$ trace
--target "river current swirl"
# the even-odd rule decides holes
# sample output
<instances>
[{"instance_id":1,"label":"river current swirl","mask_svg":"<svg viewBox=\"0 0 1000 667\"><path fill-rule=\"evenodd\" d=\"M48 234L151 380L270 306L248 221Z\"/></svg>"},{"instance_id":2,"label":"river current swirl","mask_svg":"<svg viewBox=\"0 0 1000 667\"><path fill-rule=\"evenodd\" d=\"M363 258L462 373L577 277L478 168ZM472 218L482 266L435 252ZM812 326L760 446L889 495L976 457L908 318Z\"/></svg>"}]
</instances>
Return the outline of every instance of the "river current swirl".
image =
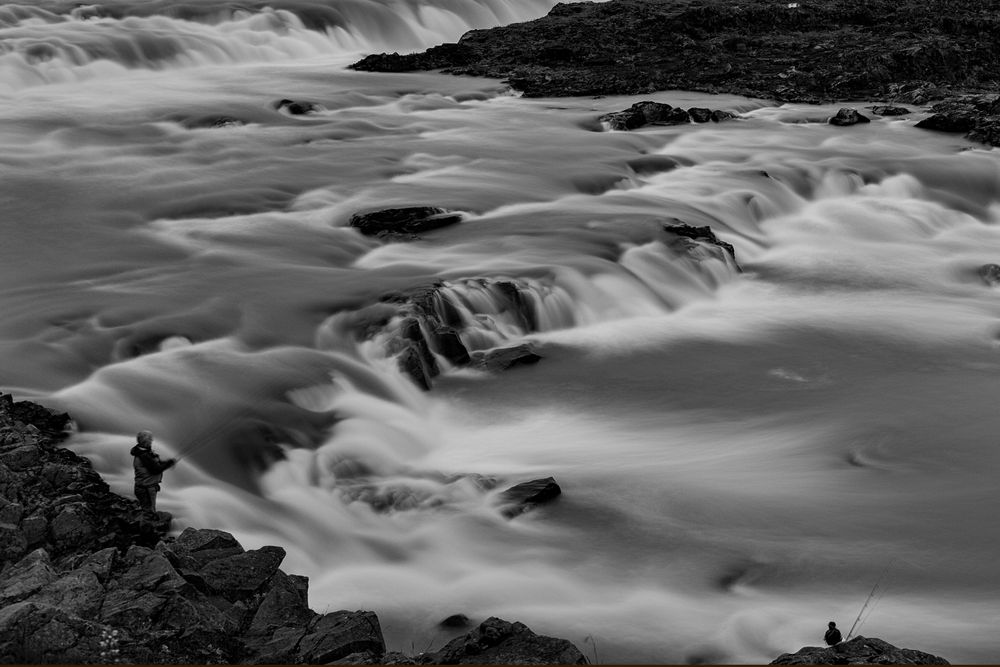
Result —
<instances>
[{"instance_id":1,"label":"river current swirl","mask_svg":"<svg viewBox=\"0 0 1000 667\"><path fill-rule=\"evenodd\" d=\"M366 52L416 49L456 38L469 29L535 18L555 4L547 0L321 0L47 2L0 4L0 389L71 412L78 428L67 444L90 458L116 491L131 495L129 447L138 429L152 429L164 454L191 453L166 476L160 503L183 526L217 527L234 533L248 548L277 543L288 551L284 570L309 576L313 609L374 609L393 651L436 649L452 636L435 624L453 613L520 620L539 633L564 637L601 662L759 662L819 641L828 620L848 628L881 572L892 564L861 632L967 663L996 659L1000 579L996 567L1000 412L1000 292L980 279L979 266L1000 261L1000 162L997 151L912 127L925 112L843 129L824 124L837 107L775 106L760 100L669 91L646 97L673 104L733 110L736 121L604 132L595 118L645 98L522 99L497 81L434 74L371 74L345 69ZM389 334L357 337L357 322L386 295L436 283L465 316L464 343L479 349L530 342L542 360L497 374L448 366L425 392L399 371ZM463 223L400 242L364 237L346 223L359 210L427 204L461 212ZM684 257L670 249L661 227L678 221L710 228L734 247L742 271L716 256ZM552 475L563 488L560 500L509 521L497 510L496 495L512 483ZM533 327L520 325L497 298L496 281L518 285L533 309ZM319 111L296 117L274 106L282 98L314 102Z\"/></svg>"}]
</instances>

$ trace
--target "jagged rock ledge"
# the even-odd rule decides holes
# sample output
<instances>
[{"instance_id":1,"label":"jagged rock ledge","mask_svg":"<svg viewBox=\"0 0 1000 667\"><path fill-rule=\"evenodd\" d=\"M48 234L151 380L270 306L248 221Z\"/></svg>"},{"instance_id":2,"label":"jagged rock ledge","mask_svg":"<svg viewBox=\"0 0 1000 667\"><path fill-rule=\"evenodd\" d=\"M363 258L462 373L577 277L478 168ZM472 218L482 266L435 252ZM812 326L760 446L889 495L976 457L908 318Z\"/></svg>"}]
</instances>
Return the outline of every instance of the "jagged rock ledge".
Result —
<instances>
[{"instance_id":1,"label":"jagged rock ledge","mask_svg":"<svg viewBox=\"0 0 1000 667\"><path fill-rule=\"evenodd\" d=\"M340 610L319 615L308 607L308 579L281 571L284 550L273 545L247 551L233 536L220 530L187 528L177 537L168 536L170 514L144 515L135 501L115 495L87 460L59 446L70 417L0 393L0 655L6 663L130 663L134 664L285 663L403 664L526 663L587 663L582 653L567 640L538 636L522 624L491 618L436 652L413 656L388 652L375 612Z\"/></svg>"}]
</instances>

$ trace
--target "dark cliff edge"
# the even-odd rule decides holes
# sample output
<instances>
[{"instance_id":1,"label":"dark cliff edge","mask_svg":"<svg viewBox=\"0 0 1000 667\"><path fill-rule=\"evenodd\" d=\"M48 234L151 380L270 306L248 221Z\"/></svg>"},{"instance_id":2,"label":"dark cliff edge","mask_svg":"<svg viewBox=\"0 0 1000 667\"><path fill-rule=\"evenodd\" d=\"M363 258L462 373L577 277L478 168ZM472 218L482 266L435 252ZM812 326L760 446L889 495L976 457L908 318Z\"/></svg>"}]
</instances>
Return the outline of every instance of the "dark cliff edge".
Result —
<instances>
[{"instance_id":1,"label":"dark cliff edge","mask_svg":"<svg viewBox=\"0 0 1000 667\"><path fill-rule=\"evenodd\" d=\"M247 551L233 536L220 530L187 528L177 536L169 536L170 514L145 515L134 500L114 494L89 461L60 446L70 417L0 393L0 663L289 664L404 664L533 663L586 664L585 656L569 641L537 635L521 623L489 618L435 652L412 656L387 651L377 615L371 611L343 610L320 614L308 608L308 578L284 573L279 567L286 553L275 545Z\"/></svg>"},{"instance_id":2,"label":"dark cliff edge","mask_svg":"<svg viewBox=\"0 0 1000 667\"><path fill-rule=\"evenodd\" d=\"M560 3L539 20L465 33L457 43L443 44L416 54L373 54L350 66L355 70L392 72L440 69L447 73L502 78L526 96L642 95L672 89L735 94L778 101L815 103L849 100L879 100L920 105L944 99L952 104L931 111L946 116L927 128L968 133L970 139L1000 146L1000 98L997 94L1000 65L1000 3L996 0L878 0L862 3L839 0L780 2L773 0L611 0L605 3Z\"/></svg>"}]
</instances>

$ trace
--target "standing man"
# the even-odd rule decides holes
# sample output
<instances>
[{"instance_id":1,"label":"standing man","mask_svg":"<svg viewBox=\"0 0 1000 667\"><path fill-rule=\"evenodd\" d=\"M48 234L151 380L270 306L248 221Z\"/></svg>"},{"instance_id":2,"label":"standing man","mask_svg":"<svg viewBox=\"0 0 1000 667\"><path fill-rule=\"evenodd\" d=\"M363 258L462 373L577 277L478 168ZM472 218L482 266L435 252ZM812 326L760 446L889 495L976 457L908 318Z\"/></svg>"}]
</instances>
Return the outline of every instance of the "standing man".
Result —
<instances>
[{"instance_id":1,"label":"standing man","mask_svg":"<svg viewBox=\"0 0 1000 667\"><path fill-rule=\"evenodd\" d=\"M130 449L130 454L134 456L133 463L135 477L134 494L142 509L156 513L156 495L160 488L159 484L162 479L162 472L175 465L176 459L168 459L164 462L152 449L153 435L149 430L142 430L137 435L137 444Z\"/></svg>"}]
</instances>

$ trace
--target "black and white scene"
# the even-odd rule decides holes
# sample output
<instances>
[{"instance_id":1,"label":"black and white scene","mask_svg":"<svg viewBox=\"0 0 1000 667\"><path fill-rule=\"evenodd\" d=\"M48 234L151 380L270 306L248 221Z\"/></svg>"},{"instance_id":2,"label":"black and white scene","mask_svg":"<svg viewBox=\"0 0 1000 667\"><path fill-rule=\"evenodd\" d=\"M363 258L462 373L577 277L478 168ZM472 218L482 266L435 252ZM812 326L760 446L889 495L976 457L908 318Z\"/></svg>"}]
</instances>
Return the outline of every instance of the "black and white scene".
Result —
<instances>
[{"instance_id":1,"label":"black and white scene","mask_svg":"<svg viewBox=\"0 0 1000 667\"><path fill-rule=\"evenodd\" d=\"M0 663L54 664L986 664L1000 660L1000 409L1000 0L94 0L0 0Z\"/></svg>"}]
</instances>

